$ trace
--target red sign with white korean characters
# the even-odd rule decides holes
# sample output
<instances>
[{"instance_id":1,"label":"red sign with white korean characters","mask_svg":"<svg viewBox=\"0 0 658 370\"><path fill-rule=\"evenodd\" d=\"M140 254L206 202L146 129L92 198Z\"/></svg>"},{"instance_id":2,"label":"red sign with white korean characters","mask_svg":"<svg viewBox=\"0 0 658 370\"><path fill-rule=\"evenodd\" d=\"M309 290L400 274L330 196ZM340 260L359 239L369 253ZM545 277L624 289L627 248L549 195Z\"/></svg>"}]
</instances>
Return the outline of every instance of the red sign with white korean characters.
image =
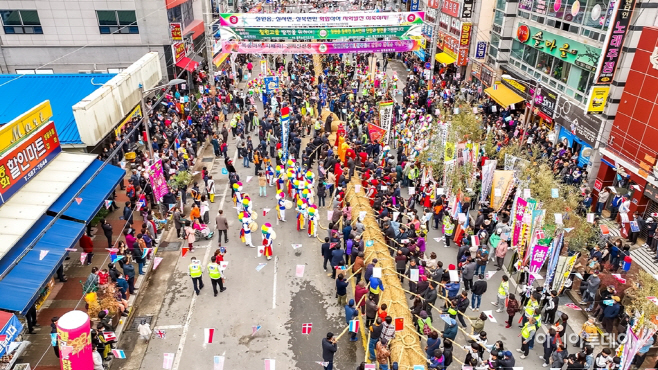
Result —
<instances>
[{"instance_id":1,"label":"red sign with white korean characters","mask_svg":"<svg viewBox=\"0 0 658 370\"><path fill-rule=\"evenodd\" d=\"M0 205L2 205L31 179L39 173L55 156L61 152L61 146L56 132L54 123L51 121L26 138L19 144L0 158Z\"/></svg>"},{"instance_id":2,"label":"red sign with white korean characters","mask_svg":"<svg viewBox=\"0 0 658 370\"><path fill-rule=\"evenodd\" d=\"M438 9L439 7L439 0L428 0L428 7L434 9Z\"/></svg>"},{"instance_id":3,"label":"red sign with white korean characters","mask_svg":"<svg viewBox=\"0 0 658 370\"><path fill-rule=\"evenodd\" d=\"M449 35L445 33L441 32L443 39L443 51L454 59L458 59L459 50L460 48L458 39Z\"/></svg>"},{"instance_id":4,"label":"red sign with white korean characters","mask_svg":"<svg viewBox=\"0 0 658 370\"><path fill-rule=\"evenodd\" d=\"M455 1L449 0L444 0L441 10L444 13L449 15L453 17L459 18L460 16L460 3Z\"/></svg>"}]
</instances>

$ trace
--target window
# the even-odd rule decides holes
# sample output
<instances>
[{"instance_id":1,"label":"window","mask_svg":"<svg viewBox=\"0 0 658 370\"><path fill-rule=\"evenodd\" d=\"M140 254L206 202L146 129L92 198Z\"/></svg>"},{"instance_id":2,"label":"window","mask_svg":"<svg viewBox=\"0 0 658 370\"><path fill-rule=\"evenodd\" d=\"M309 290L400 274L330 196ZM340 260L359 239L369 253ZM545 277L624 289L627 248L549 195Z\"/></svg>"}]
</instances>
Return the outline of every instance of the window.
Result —
<instances>
[{"instance_id":1,"label":"window","mask_svg":"<svg viewBox=\"0 0 658 370\"><path fill-rule=\"evenodd\" d=\"M605 18L607 14L608 4L608 0L589 0L585 11L585 15L583 20L583 24L588 27L599 29L602 29L605 22Z\"/></svg>"},{"instance_id":2,"label":"window","mask_svg":"<svg viewBox=\"0 0 658 370\"><path fill-rule=\"evenodd\" d=\"M43 34L43 30L36 10L0 10L0 15L2 18L3 26L5 34Z\"/></svg>"},{"instance_id":3,"label":"window","mask_svg":"<svg viewBox=\"0 0 658 370\"><path fill-rule=\"evenodd\" d=\"M525 45L524 56L523 54L523 59L525 63L531 66L534 66L536 62L538 52L537 49L533 48L529 46Z\"/></svg>"},{"instance_id":4,"label":"window","mask_svg":"<svg viewBox=\"0 0 658 370\"><path fill-rule=\"evenodd\" d=\"M572 23L582 24L585 6L581 6L581 0L567 0L567 3L564 16L564 20L568 22L574 22Z\"/></svg>"},{"instance_id":5,"label":"window","mask_svg":"<svg viewBox=\"0 0 658 370\"><path fill-rule=\"evenodd\" d=\"M522 60L523 56L524 49L524 45L515 39L514 39L512 44L511 57L521 60Z\"/></svg>"},{"instance_id":6,"label":"window","mask_svg":"<svg viewBox=\"0 0 658 370\"><path fill-rule=\"evenodd\" d=\"M127 11L99 10L97 12L100 34L138 34L139 30L137 24L135 11Z\"/></svg>"},{"instance_id":7,"label":"window","mask_svg":"<svg viewBox=\"0 0 658 370\"><path fill-rule=\"evenodd\" d=\"M502 26L504 15L505 14L501 11L495 11L494 22L494 24L501 26Z\"/></svg>"},{"instance_id":8,"label":"window","mask_svg":"<svg viewBox=\"0 0 658 370\"><path fill-rule=\"evenodd\" d=\"M181 23L183 29L189 25L194 19L193 4L193 0L189 0L182 4L172 8L167 11L169 23Z\"/></svg>"},{"instance_id":9,"label":"window","mask_svg":"<svg viewBox=\"0 0 658 370\"><path fill-rule=\"evenodd\" d=\"M559 58L554 58L552 72L551 77L563 83L566 83L568 78L571 65L567 62Z\"/></svg>"},{"instance_id":10,"label":"window","mask_svg":"<svg viewBox=\"0 0 658 370\"><path fill-rule=\"evenodd\" d=\"M518 12L517 13L519 17L527 19L530 19L530 13L524 11L518 10Z\"/></svg>"},{"instance_id":11,"label":"window","mask_svg":"<svg viewBox=\"0 0 658 370\"><path fill-rule=\"evenodd\" d=\"M491 46L498 47L499 47L500 40L500 36L494 33L492 33L490 42Z\"/></svg>"},{"instance_id":12,"label":"window","mask_svg":"<svg viewBox=\"0 0 658 370\"><path fill-rule=\"evenodd\" d=\"M496 58L498 55L498 48L491 46L489 48L489 55L492 57Z\"/></svg>"},{"instance_id":13,"label":"window","mask_svg":"<svg viewBox=\"0 0 658 370\"><path fill-rule=\"evenodd\" d=\"M539 57L537 61L536 68L545 74L550 75L551 73L552 66L553 62L553 57L547 53L539 52Z\"/></svg>"},{"instance_id":14,"label":"window","mask_svg":"<svg viewBox=\"0 0 658 370\"><path fill-rule=\"evenodd\" d=\"M497 0L496 3L496 9L503 10L505 9L506 0Z\"/></svg>"}]
</instances>

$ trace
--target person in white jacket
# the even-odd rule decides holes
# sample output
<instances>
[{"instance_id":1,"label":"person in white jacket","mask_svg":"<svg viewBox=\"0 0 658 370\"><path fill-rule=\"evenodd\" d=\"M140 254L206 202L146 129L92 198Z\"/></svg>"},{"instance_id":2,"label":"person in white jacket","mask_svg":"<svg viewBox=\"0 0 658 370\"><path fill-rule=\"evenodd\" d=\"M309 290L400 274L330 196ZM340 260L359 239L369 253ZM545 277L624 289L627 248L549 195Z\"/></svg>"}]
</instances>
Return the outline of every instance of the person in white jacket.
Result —
<instances>
[{"instance_id":1,"label":"person in white jacket","mask_svg":"<svg viewBox=\"0 0 658 370\"><path fill-rule=\"evenodd\" d=\"M145 321L147 320L142 320L139 326L138 327L138 331L140 335L140 338L146 340L144 341L148 342L152 334L152 331L149 324Z\"/></svg>"},{"instance_id":2,"label":"person in white jacket","mask_svg":"<svg viewBox=\"0 0 658 370\"><path fill-rule=\"evenodd\" d=\"M94 366L93 370L104 370L103 364L103 360L101 355L96 348L93 348L92 355Z\"/></svg>"}]
</instances>

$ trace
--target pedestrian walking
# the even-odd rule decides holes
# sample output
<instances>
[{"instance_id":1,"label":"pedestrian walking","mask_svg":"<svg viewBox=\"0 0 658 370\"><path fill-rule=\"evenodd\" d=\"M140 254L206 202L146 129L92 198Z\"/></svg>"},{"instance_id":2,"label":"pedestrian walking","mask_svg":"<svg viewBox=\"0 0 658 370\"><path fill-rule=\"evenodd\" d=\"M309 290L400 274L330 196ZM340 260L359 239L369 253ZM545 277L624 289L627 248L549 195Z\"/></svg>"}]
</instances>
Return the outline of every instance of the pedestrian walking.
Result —
<instances>
[{"instance_id":1,"label":"pedestrian walking","mask_svg":"<svg viewBox=\"0 0 658 370\"><path fill-rule=\"evenodd\" d=\"M485 279L483 274L478 275L478 280L474 283L472 291L471 302L471 309L474 311L478 311L480 307L482 295L486 292L487 288L487 283Z\"/></svg>"},{"instance_id":2,"label":"pedestrian walking","mask_svg":"<svg viewBox=\"0 0 658 370\"><path fill-rule=\"evenodd\" d=\"M325 338L322 339L322 355L323 361L326 365L323 364L325 370L333 370L334 356L337 350L337 342L332 332L328 332Z\"/></svg>"},{"instance_id":3,"label":"pedestrian walking","mask_svg":"<svg viewBox=\"0 0 658 370\"><path fill-rule=\"evenodd\" d=\"M200 260L199 262L196 257L192 257L191 262L188 268L189 275L192 279L194 289L197 295L199 295L201 290L204 286L202 279L203 268L202 268Z\"/></svg>"},{"instance_id":4,"label":"pedestrian walking","mask_svg":"<svg viewBox=\"0 0 658 370\"><path fill-rule=\"evenodd\" d=\"M220 209L217 216L215 220L217 233L218 233L218 243L220 247L222 244L222 233L224 236L224 243L228 243L228 238L227 233L229 229L228 221L224 215L223 210Z\"/></svg>"},{"instance_id":5,"label":"pedestrian walking","mask_svg":"<svg viewBox=\"0 0 658 370\"><path fill-rule=\"evenodd\" d=\"M211 282L215 298L218 294L217 286L219 286L219 292L223 292L227 289L223 285L223 280L222 273L220 267L218 263L216 263L217 257L212 255L211 259L211 263L207 267L209 277L211 280Z\"/></svg>"}]
</instances>

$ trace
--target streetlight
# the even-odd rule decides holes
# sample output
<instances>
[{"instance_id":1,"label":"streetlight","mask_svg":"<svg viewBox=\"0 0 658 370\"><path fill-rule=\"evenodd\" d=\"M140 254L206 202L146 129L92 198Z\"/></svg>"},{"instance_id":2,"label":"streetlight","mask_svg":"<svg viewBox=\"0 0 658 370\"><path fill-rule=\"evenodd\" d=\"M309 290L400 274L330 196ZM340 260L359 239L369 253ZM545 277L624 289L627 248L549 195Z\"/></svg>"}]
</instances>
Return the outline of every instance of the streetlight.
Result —
<instances>
[{"instance_id":1,"label":"streetlight","mask_svg":"<svg viewBox=\"0 0 658 370\"><path fill-rule=\"evenodd\" d=\"M172 86L184 83L186 83L186 81L182 79L173 79L163 85L157 86L151 89L145 91L142 83L139 84L140 94L140 98L142 110L142 118L146 120L144 121L147 143L148 148L150 157L149 162L154 161L154 152L152 146L149 129L150 124L149 115L150 112L146 112L146 107L144 103L144 95L164 87Z\"/></svg>"},{"instance_id":2,"label":"streetlight","mask_svg":"<svg viewBox=\"0 0 658 370\"><path fill-rule=\"evenodd\" d=\"M540 93L539 82L541 81L538 79L534 81L534 88L531 100L530 110L524 119L523 128L523 133L520 141L518 146L522 146L524 141L527 130L526 127L528 123L530 115L534 110L536 96ZM515 79L511 75L507 74L501 74L501 78L505 79L518 81L519 79ZM524 82L531 82L524 79L520 79L520 80Z\"/></svg>"}]
</instances>

